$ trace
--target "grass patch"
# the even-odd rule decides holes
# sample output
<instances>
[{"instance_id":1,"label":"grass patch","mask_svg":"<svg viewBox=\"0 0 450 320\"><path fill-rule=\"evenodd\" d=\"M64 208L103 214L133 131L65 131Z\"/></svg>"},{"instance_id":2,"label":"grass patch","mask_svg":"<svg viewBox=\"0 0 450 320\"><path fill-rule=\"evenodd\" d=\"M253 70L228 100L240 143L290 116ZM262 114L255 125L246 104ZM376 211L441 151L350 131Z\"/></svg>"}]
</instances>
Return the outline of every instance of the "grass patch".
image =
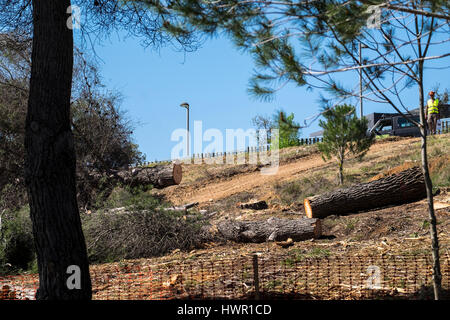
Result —
<instances>
[{"instance_id":1,"label":"grass patch","mask_svg":"<svg viewBox=\"0 0 450 320\"><path fill-rule=\"evenodd\" d=\"M295 204L303 204L303 200L307 197L322 193L333 190L337 185L322 175L317 174L309 178L304 178L300 180L286 183L284 184L279 184L275 185L275 192L278 194L282 204L288 205Z\"/></svg>"},{"instance_id":2,"label":"grass patch","mask_svg":"<svg viewBox=\"0 0 450 320\"><path fill-rule=\"evenodd\" d=\"M293 267L297 263L306 259L311 258L322 258L330 256L331 254L330 250L319 247L315 247L307 251L300 249L294 249L290 251L289 252L289 257L282 261L282 264L288 267Z\"/></svg>"},{"instance_id":3,"label":"grass patch","mask_svg":"<svg viewBox=\"0 0 450 320\"><path fill-rule=\"evenodd\" d=\"M278 287L281 286L282 286L283 282L280 280L270 280L263 285L264 289L269 290L273 290Z\"/></svg>"},{"instance_id":4,"label":"grass patch","mask_svg":"<svg viewBox=\"0 0 450 320\"><path fill-rule=\"evenodd\" d=\"M349 232L353 231L356 227L356 225L359 220L358 218L352 218L348 220L345 224L345 229L348 233Z\"/></svg>"},{"instance_id":5,"label":"grass patch","mask_svg":"<svg viewBox=\"0 0 450 320\"><path fill-rule=\"evenodd\" d=\"M150 186L144 186L140 187L133 188L127 187L118 187L114 189L106 200L100 203L97 203L97 208L102 209L109 209L123 207L131 207L138 210L152 209L164 205L161 201L161 199L156 198L147 192L153 188Z\"/></svg>"},{"instance_id":6,"label":"grass patch","mask_svg":"<svg viewBox=\"0 0 450 320\"><path fill-rule=\"evenodd\" d=\"M334 227L339 224L339 222L337 218L333 217L326 217L326 218L322 220L323 224L323 226L329 229L333 228Z\"/></svg>"},{"instance_id":7,"label":"grass patch","mask_svg":"<svg viewBox=\"0 0 450 320\"><path fill-rule=\"evenodd\" d=\"M255 198L255 194L254 193L245 191L246 192L241 192L225 198L213 202L209 208L210 211L229 211L236 210L237 208L237 204L241 202L247 202Z\"/></svg>"},{"instance_id":8,"label":"grass patch","mask_svg":"<svg viewBox=\"0 0 450 320\"><path fill-rule=\"evenodd\" d=\"M450 156L446 155L430 161L430 173L434 188L445 187L450 187Z\"/></svg>"}]
</instances>

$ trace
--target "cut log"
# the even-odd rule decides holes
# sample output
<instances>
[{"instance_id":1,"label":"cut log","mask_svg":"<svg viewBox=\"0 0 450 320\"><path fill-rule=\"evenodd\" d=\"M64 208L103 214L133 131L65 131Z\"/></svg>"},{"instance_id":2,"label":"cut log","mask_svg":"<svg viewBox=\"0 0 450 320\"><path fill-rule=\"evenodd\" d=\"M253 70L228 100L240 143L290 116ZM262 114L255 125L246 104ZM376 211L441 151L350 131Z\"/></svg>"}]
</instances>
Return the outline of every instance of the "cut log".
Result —
<instances>
[{"instance_id":1,"label":"cut log","mask_svg":"<svg viewBox=\"0 0 450 320\"><path fill-rule=\"evenodd\" d=\"M181 164L173 164L150 167L135 168L124 170L110 170L107 175L94 171L88 172L87 177L92 183L105 179L109 182L113 183L117 182L131 187L151 185L156 188L164 188L173 185L177 185L181 183L182 177L182 168ZM86 177L79 177L79 179L86 180Z\"/></svg>"},{"instance_id":2,"label":"cut log","mask_svg":"<svg viewBox=\"0 0 450 320\"><path fill-rule=\"evenodd\" d=\"M132 187L152 184L156 188L164 188L173 185L177 185L181 183L182 177L182 169L181 164L171 164L167 165L151 167L135 168L128 170L119 171L112 175L113 178L117 178L121 183Z\"/></svg>"},{"instance_id":3,"label":"cut log","mask_svg":"<svg viewBox=\"0 0 450 320\"><path fill-rule=\"evenodd\" d=\"M374 209L391 205L398 205L416 201L426 198L426 193L425 184L421 168L414 167L395 174L374 181L354 185L348 188L341 189L321 195L314 196L304 199L304 207L307 218L324 218L330 215L343 215L371 209Z\"/></svg>"},{"instance_id":4,"label":"cut log","mask_svg":"<svg viewBox=\"0 0 450 320\"><path fill-rule=\"evenodd\" d=\"M218 224L217 227L218 233L227 240L238 242L248 242L259 243L269 241L284 241L290 238L294 241L299 241L321 237L321 227L320 220L316 219L300 218L302 219L283 219L272 217L267 220L253 221L225 221Z\"/></svg>"},{"instance_id":5,"label":"cut log","mask_svg":"<svg viewBox=\"0 0 450 320\"><path fill-rule=\"evenodd\" d=\"M261 210L269 208L266 202L267 201L262 200L260 201L256 201L244 203L239 204L239 207L242 209L246 209Z\"/></svg>"}]
</instances>

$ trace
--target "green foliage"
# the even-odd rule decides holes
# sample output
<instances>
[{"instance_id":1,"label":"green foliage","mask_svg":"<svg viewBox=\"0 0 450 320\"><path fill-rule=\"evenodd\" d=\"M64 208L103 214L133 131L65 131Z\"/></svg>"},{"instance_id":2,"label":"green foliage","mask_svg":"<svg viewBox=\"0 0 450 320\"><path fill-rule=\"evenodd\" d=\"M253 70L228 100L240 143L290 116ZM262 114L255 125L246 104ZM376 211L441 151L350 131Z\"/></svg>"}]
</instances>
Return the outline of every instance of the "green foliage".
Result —
<instances>
[{"instance_id":1,"label":"green foliage","mask_svg":"<svg viewBox=\"0 0 450 320\"><path fill-rule=\"evenodd\" d=\"M339 169L339 180L342 185L343 181L343 167L346 157L351 154L357 156L361 159L367 152L375 139L373 135L367 135L368 127L368 122L366 118L360 119L356 118L355 107L345 104L337 106L333 109L328 109L324 111L323 115L326 121L320 120L319 124L323 129L323 142L318 144L318 148L322 155L324 160L334 157L337 161Z\"/></svg>"},{"instance_id":2,"label":"green foliage","mask_svg":"<svg viewBox=\"0 0 450 320\"><path fill-rule=\"evenodd\" d=\"M200 229L204 222L198 214L192 212L187 220L184 216L186 213L162 210L164 204L158 199L149 195L146 188L118 188L110 197L102 209L109 209L117 206L126 208L126 210L113 212L106 210L101 210L88 214L82 214L82 224L90 261L98 263L117 261L128 259L150 257L162 255L175 249L189 250L200 244L205 238ZM37 272L36 259L29 208L26 206L15 212L3 211L0 232L0 274L8 274L29 271Z\"/></svg>"},{"instance_id":3,"label":"green foliage","mask_svg":"<svg viewBox=\"0 0 450 320\"><path fill-rule=\"evenodd\" d=\"M106 209L124 207L131 207L137 210L144 209L154 209L159 206L161 206L161 201L147 193L151 190L152 186L141 186L132 188L127 186L125 187L118 187L114 189L106 200L100 198L97 207Z\"/></svg>"},{"instance_id":4,"label":"green foliage","mask_svg":"<svg viewBox=\"0 0 450 320\"><path fill-rule=\"evenodd\" d=\"M31 221L29 215L29 210L27 206L18 211L2 215L2 222L0 226L0 274L13 273L19 272L22 270L27 270L31 268L35 260L35 251L33 238Z\"/></svg>"},{"instance_id":5,"label":"green foliage","mask_svg":"<svg viewBox=\"0 0 450 320\"><path fill-rule=\"evenodd\" d=\"M280 110L280 111L276 112L273 117L273 121L275 128L279 129L279 149L289 147L296 146L300 145L299 136L300 132L299 131L300 125L294 122L294 115L292 112L288 117L284 111Z\"/></svg>"},{"instance_id":6,"label":"green foliage","mask_svg":"<svg viewBox=\"0 0 450 320\"><path fill-rule=\"evenodd\" d=\"M329 99L347 99L358 94L353 83L340 84L335 76L345 72L356 72L363 65L362 74L364 86L363 91L370 96L376 95L377 100L391 105L397 112L401 112L397 104L404 105L400 93L414 85L423 89L422 65L415 58L422 58L434 52L443 59L447 53L441 43L449 40L448 35L449 0L437 0L387 3L383 0L359 1L340 1L332 0L310 1L243 1L237 0L217 1L177 0L172 9L186 18L185 22L210 35L216 35L225 32L239 49L248 53L254 58L255 66L254 75L250 78L248 92L258 98L266 101L273 99L275 93L288 83L326 90L330 95ZM433 40L439 34L446 34L445 39ZM370 25L378 22L381 24L375 28ZM358 51L359 44L366 49ZM396 8L389 8L392 4Z\"/></svg>"},{"instance_id":7,"label":"green foliage","mask_svg":"<svg viewBox=\"0 0 450 320\"><path fill-rule=\"evenodd\" d=\"M133 139L133 125L119 107L121 102L120 94L104 90L96 65L91 61L87 61L84 55L77 50L74 59L74 68L71 110L73 134L77 160L78 186L79 193L78 201L81 206L90 206L92 202L92 197L101 191L89 179L89 171L95 169L102 173L112 169L117 169L130 165L141 162L143 157ZM2 45L0 49L0 189L0 209L5 208L12 210L22 207L26 202L24 177L25 141L25 123L28 99L28 87L30 68L31 42L30 38L22 39L17 35L12 33L1 36Z\"/></svg>"}]
</instances>

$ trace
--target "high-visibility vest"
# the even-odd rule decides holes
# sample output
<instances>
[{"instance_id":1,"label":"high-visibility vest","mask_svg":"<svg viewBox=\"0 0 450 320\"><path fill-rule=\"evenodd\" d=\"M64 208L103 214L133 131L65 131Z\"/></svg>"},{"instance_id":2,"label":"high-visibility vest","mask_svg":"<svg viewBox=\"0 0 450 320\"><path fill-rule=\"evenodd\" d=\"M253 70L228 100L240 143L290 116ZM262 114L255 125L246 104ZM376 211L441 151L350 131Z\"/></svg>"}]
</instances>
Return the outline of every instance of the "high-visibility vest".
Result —
<instances>
[{"instance_id":1,"label":"high-visibility vest","mask_svg":"<svg viewBox=\"0 0 450 320\"><path fill-rule=\"evenodd\" d=\"M437 113L439 113L438 107L439 103L439 100L437 99L429 99L427 105L428 103L428 114Z\"/></svg>"}]
</instances>

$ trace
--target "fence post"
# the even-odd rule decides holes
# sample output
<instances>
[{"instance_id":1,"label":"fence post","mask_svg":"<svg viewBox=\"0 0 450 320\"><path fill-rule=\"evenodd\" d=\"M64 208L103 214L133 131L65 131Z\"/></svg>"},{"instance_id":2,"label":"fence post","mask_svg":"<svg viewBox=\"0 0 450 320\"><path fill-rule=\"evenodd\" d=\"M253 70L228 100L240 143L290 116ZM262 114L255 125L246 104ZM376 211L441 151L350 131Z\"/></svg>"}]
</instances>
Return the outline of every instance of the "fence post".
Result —
<instances>
[{"instance_id":1,"label":"fence post","mask_svg":"<svg viewBox=\"0 0 450 320\"><path fill-rule=\"evenodd\" d=\"M255 254L253 256L253 268L254 282L255 296L255 300L259 300L260 297L259 292L259 279L258 260L258 256L259 255Z\"/></svg>"}]
</instances>

